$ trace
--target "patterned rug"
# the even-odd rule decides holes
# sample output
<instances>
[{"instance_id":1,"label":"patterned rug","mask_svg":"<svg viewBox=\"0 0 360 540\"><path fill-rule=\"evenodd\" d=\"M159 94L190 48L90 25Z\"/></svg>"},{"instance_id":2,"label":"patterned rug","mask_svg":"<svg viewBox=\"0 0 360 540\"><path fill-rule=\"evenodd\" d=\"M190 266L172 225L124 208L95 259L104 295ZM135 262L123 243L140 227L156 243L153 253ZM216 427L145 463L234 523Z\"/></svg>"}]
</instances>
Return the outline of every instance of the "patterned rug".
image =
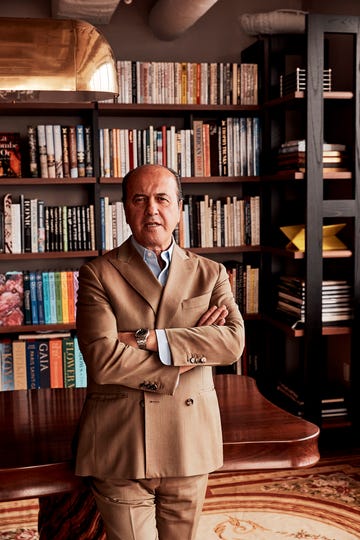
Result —
<instances>
[{"instance_id":1,"label":"patterned rug","mask_svg":"<svg viewBox=\"0 0 360 540\"><path fill-rule=\"evenodd\" d=\"M360 456L344 463L335 458L322 460L317 466L308 469L244 473L240 474L218 473L210 476L206 500L198 531L197 540L292 540L360 540ZM0 540L38 540L37 526L38 500L29 500L10 503L0 503ZM97 540L103 535L91 536L84 532L83 538ZM55 537L44 534L44 540L51 540ZM71 540L67 534L64 539Z\"/></svg>"}]
</instances>

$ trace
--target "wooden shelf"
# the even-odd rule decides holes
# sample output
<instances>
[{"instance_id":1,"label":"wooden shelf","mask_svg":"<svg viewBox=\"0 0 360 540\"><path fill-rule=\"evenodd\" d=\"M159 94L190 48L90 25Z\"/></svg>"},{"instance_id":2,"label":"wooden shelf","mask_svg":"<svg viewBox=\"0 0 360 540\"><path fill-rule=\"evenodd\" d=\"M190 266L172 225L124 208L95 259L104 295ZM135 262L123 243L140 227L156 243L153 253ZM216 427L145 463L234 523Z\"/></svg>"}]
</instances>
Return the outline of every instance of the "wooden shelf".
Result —
<instances>
[{"instance_id":1,"label":"wooden shelf","mask_svg":"<svg viewBox=\"0 0 360 540\"><path fill-rule=\"evenodd\" d=\"M181 184L215 184L238 183L245 183L243 182L257 183L263 180L257 176L238 176L234 177L214 176L212 177L185 177L181 178ZM122 177L100 177L99 182L102 184L122 184Z\"/></svg>"},{"instance_id":2,"label":"wooden shelf","mask_svg":"<svg viewBox=\"0 0 360 540\"><path fill-rule=\"evenodd\" d=\"M262 246L262 251L266 252L286 258L296 260L300 259L304 259L306 254L304 251L291 250L286 248L266 246ZM351 250L347 249L329 250L323 251L323 258L326 259L332 258L336 259L345 258L350 258L353 254Z\"/></svg>"},{"instance_id":3,"label":"wooden shelf","mask_svg":"<svg viewBox=\"0 0 360 540\"><path fill-rule=\"evenodd\" d=\"M256 112L260 110L260 105L250 105L246 106L238 105L184 104L127 104L105 103L98 103L97 107L101 115L114 115L122 113L129 113L133 116L142 116L146 115L161 116L168 112L182 115L193 112L232 112L236 113L240 111Z\"/></svg>"},{"instance_id":4,"label":"wooden shelf","mask_svg":"<svg viewBox=\"0 0 360 540\"><path fill-rule=\"evenodd\" d=\"M267 315L263 315L263 319L268 323L284 332L287 336L295 338L299 338L304 336L304 328L292 328L290 324L286 322L279 319L274 318ZM352 332L352 326L350 320L348 326L340 323L337 325L324 325L322 328L322 336L343 335L350 335Z\"/></svg>"},{"instance_id":5,"label":"wooden shelf","mask_svg":"<svg viewBox=\"0 0 360 540\"><path fill-rule=\"evenodd\" d=\"M304 180L306 176L305 173L293 170L287 171L279 171L273 174L269 175L262 175L260 180L267 182L287 181L300 180ZM323 180L349 180L353 178L352 171L339 171L337 172L323 172Z\"/></svg>"},{"instance_id":6,"label":"wooden shelf","mask_svg":"<svg viewBox=\"0 0 360 540\"><path fill-rule=\"evenodd\" d=\"M290 93L283 96L272 99L264 104L265 107L274 107L288 104L294 102L298 100L304 100L305 96L305 91L298 91L296 92ZM323 92L323 98L326 100L351 100L354 96L353 92L349 91L333 91L329 92Z\"/></svg>"},{"instance_id":7,"label":"wooden shelf","mask_svg":"<svg viewBox=\"0 0 360 540\"><path fill-rule=\"evenodd\" d=\"M8 334L31 333L47 333L58 332L71 331L76 329L75 323L58 323L54 324L29 325L9 326L0 326L0 334Z\"/></svg>"},{"instance_id":8,"label":"wooden shelf","mask_svg":"<svg viewBox=\"0 0 360 540\"><path fill-rule=\"evenodd\" d=\"M63 178L28 178L2 177L0 180L0 185L13 185L19 187L26 185L32 186L41 185L68 185L95 184L97 179L94 177Z\"/></svg>"},{"instance_id":9,"label":"wooden shelf","mask_svg":"<svg viewBox=\"0 0 360 540\"><path fill-rule=\"evenodd\" d=\"M47 252L41 253L37 252L31 253L22 253L18 254L10 253L0 253L0 261L11 260L17 261L22 260L45 259L62 259L83 258L94 257L98 255L97 251L88 250L80 251L56 252Z\"/></svg>"}]
</instances>

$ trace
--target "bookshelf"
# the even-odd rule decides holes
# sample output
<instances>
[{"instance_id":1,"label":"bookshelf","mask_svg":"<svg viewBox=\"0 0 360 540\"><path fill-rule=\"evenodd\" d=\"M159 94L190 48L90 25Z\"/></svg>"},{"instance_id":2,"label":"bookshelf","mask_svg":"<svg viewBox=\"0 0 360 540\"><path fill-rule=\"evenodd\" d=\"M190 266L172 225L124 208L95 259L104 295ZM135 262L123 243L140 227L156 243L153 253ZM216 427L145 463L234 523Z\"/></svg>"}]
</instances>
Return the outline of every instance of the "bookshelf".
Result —
<instances>
[{"instance_id":1,"label":"bookshelf","mask_svg":"<svg viewBox=\"0 0 360 540\"><path fill-rule=\"evenodd\" d=\"M358 423L359 370L358 365L359 340L357 333L360 279L359 270L359 165L358 152L359 128L355 121L359 108L359 76L357 70L359 50L358 18L309 14L305 35L279 35L264 37L242 53L242 61L259 61L264 120L263 184L266 194L263 198L263 214L267 216L267 226L262 237L264 258L262 279L270 283L269 292L263 300L265 352L263 359L266 382L260 386L268 397L282 406L313 421L323 428L350 428L355 437ZM345 279L352 287L351 303L354 311L353 319L326 325L322 321L322 312L325 300L322 294L323 280L330 279ZM281 275L300 276L305 280L305 322L298 327L282 317L277 308L279 279ZM279 170L276 164L277 152L283 142L295 139L306 141L306 173L295 170ZM345 143L350 155L348 170L323 172L322 154L323 142ZM306 91L292 91L280 98L279 90L280 76L301 65L309 75ZM343 238L347 249L322 251L322 230L323 224L346 223ZM305 252L286 249L287 240L280 230L280 226L303 224L307 231ZM331 91L323 91L320 73L327 67L332 67L333 78ZM325 404L330 399L341 399L341 413L328 413Z\"/></svg>"},{"instance_id":2,"label":"bookshelf","mask_svg":"<svg viewBox=\"0 0 360 540\"><path fill-rule=\"evenodd\" d=\"M22 272L39 270L44 273L50 270L65 271L69 269L78 269L86 260L104 252L102 237L101 199L107 196L110 203L121 200L122 174L105 176L101 168L101 150L99 133L101 129L133 129L145 131L151 124L155 129L163 125L168 129L173 125L175 130L192 130L194 119L202 123L215 122L220 126L228 118L261 118L261 111L259 105L205 104L148 104L94 103L68 104L1 103L0 115L4 121L3 131L16 131L20 133L22 156L22 178L0 178L0 188L1 200L6 193L11 193L15 202L22 194L26 198L44 199L46 205L53 206L60 204L93 205L94 211L95 245L90 249L58 250L40 252L0 253L1 272L16 271ZM80 124L92 126L93 173L92 177L58 178L30 177L30 170L28 152L27 125L75 125ZM214 199L221 199L225 197L242 199L260 195L260 174L235 175L195 176L193 166L193 150L186 156L191 162L188 172L183 178L183 186L186 197L203 198L205 194ZM207 246L196 245L191 247L195 252L222 262L232 261L257 268L261 265L261 248L259 239L256 243L238 243ZM55 323L24 324L8 326L0 324L0 341L8 339L17 341L19 334L32 334L52 332L67 332L75 338L75 323L62 321ZM257 307L255 312L244 315L250 326L259 324L260 318ZM233 368L234 372L241 370L248 372L247 358L239 366Z\"/></svg>"}]
</instances>

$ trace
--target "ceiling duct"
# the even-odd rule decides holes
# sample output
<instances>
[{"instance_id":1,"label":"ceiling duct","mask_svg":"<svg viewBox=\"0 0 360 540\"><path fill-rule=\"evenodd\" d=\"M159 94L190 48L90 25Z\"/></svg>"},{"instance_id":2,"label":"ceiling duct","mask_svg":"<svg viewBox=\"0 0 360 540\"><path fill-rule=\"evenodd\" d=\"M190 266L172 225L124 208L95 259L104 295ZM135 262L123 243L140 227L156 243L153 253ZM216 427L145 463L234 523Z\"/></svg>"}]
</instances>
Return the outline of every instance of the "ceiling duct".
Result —
<instances>
[{"instance_id":1,"label":"ceiling duct","mask_svg":"<svg viewBox=\"0 0 360 540\"><path fill-rule=\"evenodd\" d=\"M98 30L88 22L71 20L0 18L0 100L5 101L29 100L38 101L91 101L108 99L118 93L118 88L115 59L109 44Z\"/></svg>"},{"instance_id":2,"label":"ceiling duct","mask_svg":"<svg viewBox=\"0 0 360 540\"><path fill-rule=\"evenodd\" d=\"M159 39L166 40L173 40L180 36L198 21L218 0L158 0L153 7L149 16L149 23L152 30Z\"/></svg>"},{"instance_id":3,"label":"ceiling duct","mask_svg":"<svg viewBox=\"0 0 360 540\"><path fill-rule=\"evenodd\" d=\"M80 19L84 19L94 24L108 24L119 4L120 0L52 0L52 13L54 17L63 18Z\"/></svg>"}]
</instances>

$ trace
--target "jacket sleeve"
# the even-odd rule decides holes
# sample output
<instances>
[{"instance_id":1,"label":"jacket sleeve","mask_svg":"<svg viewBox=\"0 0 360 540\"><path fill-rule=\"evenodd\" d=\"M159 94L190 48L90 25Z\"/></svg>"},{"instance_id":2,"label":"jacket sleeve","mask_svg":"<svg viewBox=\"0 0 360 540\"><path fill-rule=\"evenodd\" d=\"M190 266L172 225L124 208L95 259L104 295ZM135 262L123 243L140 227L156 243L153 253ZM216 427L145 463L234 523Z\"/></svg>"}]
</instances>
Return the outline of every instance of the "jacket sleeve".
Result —
<instances>
[{"instance_id":1,"label":"jacket sleeve","mask_svg":"<svg viewBox=\"0 0 360 540\"><path fill-rule=\"evenodd\" d=\"M166 332L174 366L197 364L202 365L229 365L239 360L243 351L245 342L244 323L242 316L234 299L226 270L223 265L219 265L219 275L212 289L209 303L209 307L215 305L226 305L229 312L225 326L212 325L208 326L195 326L187 328L167 328ZM189 309L196 310L196 302L201 304L203 300L201 294L197 297L190 299L188 303L184 300L183 311Z\"/></svg>"},{"instance_id":2,"label":"jacket sleeve","mask_svg":"<svg viewBox=\"0 0 360 540\"><path fill-rule=\"evenodd\" d=\"M116 318L107 295L95 269L89 263L81 267L79 274L79 284L76 321L79 344L87 367L88 381L88 387L92 382L99 385L111 384L121 385L136 389L155 390L160 393L174 394L178 380L178 369L172 366L165 366L161 363L157 354L131 347L119 341L117 323Z\"/></svg>"}]
</instances>

